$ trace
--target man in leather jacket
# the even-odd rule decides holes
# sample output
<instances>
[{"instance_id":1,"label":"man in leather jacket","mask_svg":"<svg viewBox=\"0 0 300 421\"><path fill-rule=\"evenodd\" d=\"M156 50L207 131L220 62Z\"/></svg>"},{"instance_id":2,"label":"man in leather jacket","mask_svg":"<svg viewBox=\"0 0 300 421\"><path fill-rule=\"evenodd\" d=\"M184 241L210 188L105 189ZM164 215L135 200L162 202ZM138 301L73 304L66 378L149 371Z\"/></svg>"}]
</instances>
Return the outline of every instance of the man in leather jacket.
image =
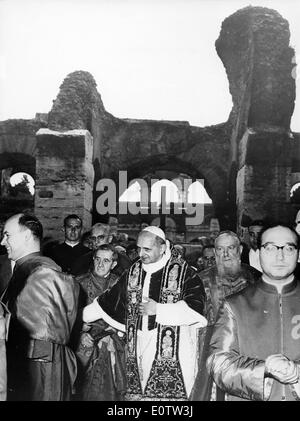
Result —
<instances>
[{"instance_id":1,"label":"man in leather jacket","mask_svg":"<svg viewBox=\"0 0 300 421\"><path fill-rule=\"evenodd\" d=\"M64 218L64 231L65 239L63 243L57 244L46 254L44 250L44 254L54 260L61 268L63 272L68 273L74 275L73 266L79 259L90 251L90 249L84 246L80 241L81 234L82 230L82 219L78 215L74 214L70 214Z\"/></svg>"},{"instance_id":2,"label":"man in leather jacket","mask_svg":"<svg viewBox=\"0 0 300 421\"><path fill-rule=\"evenodd\" d=\"M263 272L259 282L227 298L219 313L210 343L210 349L207 361L207 368L217 385L227 393L227 400L251 400L256 401L300 400L300 384L299 380L300 356L300 282L293 276L299 253L299 235L291 228L280 224L263 229L258 244L260 252L260 261Z\"/></svg>"},{"instance_id":3,"label":"man in leather jacket","mask_svg":"<svg viewBox=\"0 0 300 421\"><path fill-rule=\"evenodd\" d=\"M8 219L5 224L1 244L7 248L8 258L16 262L12 277L2 297L3 302L11 313L7 346L8 400L46 400L53 401L70 399L73 385L76 375L76 359L68 344L71 331L76 318L79 289L72 276L62 273L60 267L56 265L54 261L40 254L40 245L43 230L40 222L34 215L17 214Z\"/></svg>"}]
</instances>

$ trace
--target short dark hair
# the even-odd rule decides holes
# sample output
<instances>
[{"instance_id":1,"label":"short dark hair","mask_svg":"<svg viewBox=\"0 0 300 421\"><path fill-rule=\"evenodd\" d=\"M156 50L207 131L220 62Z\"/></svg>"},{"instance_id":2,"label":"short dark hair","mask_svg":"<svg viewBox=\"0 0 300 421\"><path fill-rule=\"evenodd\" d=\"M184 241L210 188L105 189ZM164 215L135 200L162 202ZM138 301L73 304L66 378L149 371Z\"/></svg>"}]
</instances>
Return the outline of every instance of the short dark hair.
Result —
<instances>
[{"instance_id":1,"label":"short dark hair","mask_svg":"<svg viewBox=\"0 0 300 421\"><path fill-rule=\"evenodd\" d=\"M95 257L97 252L97 251L101 250L102 251L112 251L112 257L113 261L117 261L118 259L118 253L114 246L112 244L108 243L109 244L105 244L101 245L95 249L93 253L93 257Z\"/></svg>"},{"instance_id":2,"label":"short dark hair","mask_svg":"<svg viewBox=\"0 0 300 421\"><path fill-rule=\"evenodd\" d=\"M41 223L37 217L35 215L31 214L22 214L19 218L18 222L21 227L24 227L30 230L35 238L41 241L43 237L43 228Z\"/></svg>"},{"instance_id":3,"label":"short dark hair","mask_svg":"<svg viewBox=\"0 0 300 421\"><path fill-rule=\"evenodd\" d=\"M279 227L287 228L288 229L292 232L294 233L296 240L296 244L298 251L300 247L300 237L296 230L295 230L293 226L285 224L285 223L278 222L274 222L265 226L264 227L260 232L258 236L257 242L257 246L259 250L260 249L262 244L262 237L264 233L268 230L272 228Z\"/></svg>"},{"instance_id":4,"label":"short dark hair","mask_svg":"<svg viewBox=\"0 0 300 421\"><path fill-rule=\"evenodd\" d=\"M83 225L82 220L78 215L74 214L71 214L67 216L64 219L64 226L66 226L67 221L70 219L76 219L80 221L81 226Z\"/></svg>"}]
</instances>

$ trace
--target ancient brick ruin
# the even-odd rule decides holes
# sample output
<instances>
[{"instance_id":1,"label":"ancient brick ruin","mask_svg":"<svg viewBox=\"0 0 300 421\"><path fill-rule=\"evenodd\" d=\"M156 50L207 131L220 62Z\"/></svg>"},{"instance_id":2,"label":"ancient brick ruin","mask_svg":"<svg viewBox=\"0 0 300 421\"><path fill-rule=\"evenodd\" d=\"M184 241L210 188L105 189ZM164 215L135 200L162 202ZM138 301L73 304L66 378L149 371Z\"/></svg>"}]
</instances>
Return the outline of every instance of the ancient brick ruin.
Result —
<instances>
[{"instance_id":1,"label":"ancient brick ruin","mask_svg":"<svg viewBox=\"0 0 300 421\"><path fill-rule=\"evenodd\" d=\"M219 220L222 228L239 229L243 219L270 217L291 222L300 205L292 204L289 196L292 185L300 181L300 134L290 132L290 121L294 109L295 93L295 80L292 75L294 50L289 46L289 24L275 10L250 6L238 11L224 20L216 46L216 50L225 67L234 106L226 123L201 128L193 126L186 122L118 119L106 111L92 75L80 70L68 75L61 85L59 93L48 115L37 115L33 120L8 120L0 123L0 170L11 168L13 172L22 171L32 174L36 181L35 212L42 220L47 235L61 239L60 224L65 215L74 211L83 217L87 227L95 220L96 183L100 178L111 178L117 181L119 171L128 170L128 180L161 169L187 174L194 179L204 179L206 188L213 202L214 214Z\"/></svg>"}]
</instances>

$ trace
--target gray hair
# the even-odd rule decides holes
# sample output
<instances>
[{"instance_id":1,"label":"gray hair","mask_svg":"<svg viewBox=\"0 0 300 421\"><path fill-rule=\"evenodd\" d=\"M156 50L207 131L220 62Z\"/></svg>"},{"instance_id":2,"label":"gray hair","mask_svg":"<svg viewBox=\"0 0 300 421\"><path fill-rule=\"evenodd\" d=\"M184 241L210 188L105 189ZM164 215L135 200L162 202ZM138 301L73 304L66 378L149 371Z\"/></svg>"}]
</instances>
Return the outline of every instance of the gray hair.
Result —
<instances>
[{"instance_id":1,"label":"gray hair","mask_svg":"<svg viewBox=\"0 0 300 421\"><path fill-rule=\"evenodd\" d=\"M96 255L99 250L102 251L111 251L112 253L112 259L113 261L117 261L118 259L118 253L116 249L113 245L109 244L103 244L95 249L93 253L93 257L96 257Z\"/></svg>"},{"instance_id":2,"label":"gray hair","mask_svg":"<svg viewBox=\"0 0 300 421\"><path fill-rule=\"evenodd\" d=\"M241 243L240 239L236 233L230 230L223 230L225 231L221 231L215 239L214 244L215 247L216 245L216 243L220 236L225 235L230 236L236 239L236 240L239 246Z\"/></svg>"},{"instance_id":3,"label":"gray hair","mask_svg":"<svg viewBox=\"0 0 300 421\"><path fill-rule=\"evenodd\" d=\"M111 231L111 228L109 224L103 223L95 223L91 228L91 233L95 230L93 229L102 228L103 228L105 232L106 235L110 235Z\"/></svg>"}]
</instances>

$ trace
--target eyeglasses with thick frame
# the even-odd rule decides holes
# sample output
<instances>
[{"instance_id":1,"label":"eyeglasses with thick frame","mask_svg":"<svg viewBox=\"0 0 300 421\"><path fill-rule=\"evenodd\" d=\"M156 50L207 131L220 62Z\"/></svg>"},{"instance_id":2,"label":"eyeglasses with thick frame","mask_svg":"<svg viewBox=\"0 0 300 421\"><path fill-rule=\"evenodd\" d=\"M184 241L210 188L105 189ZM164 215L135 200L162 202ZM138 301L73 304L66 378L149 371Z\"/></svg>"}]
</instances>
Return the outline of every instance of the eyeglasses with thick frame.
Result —
<instances>
[{"instance_id":1,"label":"eyeglasses with thick frame","mask_svg":"<svg viewBox=\"0 0 300 421\"><path fill-rule=\"evenodd\" d=\"M266 243L260 246L265 250L265 252L269 254L273 254L278 253L279 250L282 250L285 255L290 256L294 254L297 250L297 245L292 243L288 243L282 246L279 246L275 244L271 243Z\"/></svg>"}]
</instances>

